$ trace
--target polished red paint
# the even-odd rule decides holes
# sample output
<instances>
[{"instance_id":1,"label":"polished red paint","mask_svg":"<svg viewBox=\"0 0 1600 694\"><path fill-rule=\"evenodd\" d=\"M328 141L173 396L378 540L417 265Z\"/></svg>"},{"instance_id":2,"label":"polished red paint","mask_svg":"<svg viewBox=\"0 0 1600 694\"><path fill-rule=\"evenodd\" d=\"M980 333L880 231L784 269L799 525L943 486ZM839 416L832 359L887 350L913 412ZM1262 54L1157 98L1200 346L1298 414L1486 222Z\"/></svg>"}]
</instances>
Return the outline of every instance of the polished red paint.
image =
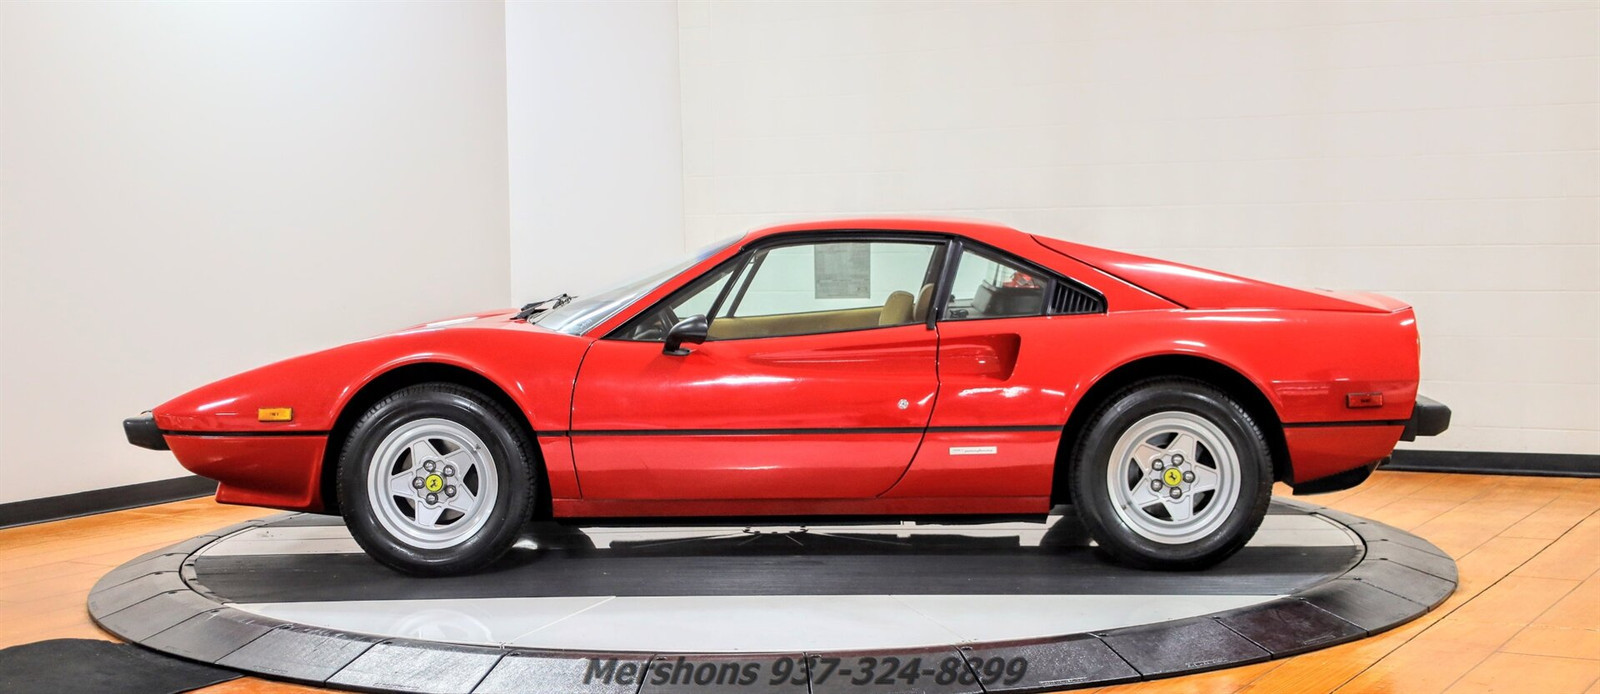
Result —
<instances>
[{"instance_id":1,"label":"polished red paint","mask_svg":"<svg viewBox=\"0 0 1600 694\"><path fill-rule=\"evenodd\" d=\"M217 500L224 503L299 509L318 509L322 504L319 482L327 436L235 437L214 437L167 435L166 439L175 456L193 473L219 481Z\"/></svg>"},{"instance_id":2,"label":"polished red paint","mask_svg":"<svg viewBox=\"0 0 1600 694\"><path fill-rule=\"evenodd\" d=\"M937 339L923 324L842 333L705 342L683 357L663 355L660 343L601 340L590 349L578 376L571 412L574 432L655 430L663 433L573 434L572 447L588 498L613 499L832 499L873 498L889 490L912 462L939 389L935 363ZM686 435L662 430L719 430L724 429L806 429L805 434L736 435ZM905 430L898 433L851 433L864 428Z\"/></svg>"},{"instance_id":3,"label":"polished red paint","mask_svg":"<svg viewBox=\"0 0 1600 694\"><path fill-rule=\"evenodd\" d=\"M1367 464L1390 454L1416 398L1418 339L1411 308L1388 297L1292 289L1191 267L1031 235L989 224L932 220L874 219L818 222L763 229L691 268L579 337L513 321L505 310L423 325L269 365L197 389L154 409L155 419L180 463L220 482L219 501L301 510L323 510L322 476L337 460L339 445L327 436L363 388L396 369L428 364L454 367L483 377L512 401L536 434L557 516L653 516L1016 513L1047 510L1064 426L1089 389L1112 372L1146 358L1185 355L1224 365L1254 385L1283 424L1293 482L1304 482ZM663 355L658 344L604 340L604 335L749 244L777 234L831 230L915 231L962 236L1022 257L1089 285L1107 297L1106 314L947 322L820 335L706 342L686 356ZM256 422L256 410L292 406L292 422ZM1380 407L1349 408L1351 393L1376 394ZM993 446L994 454L962 455L961 450Z\"/></svg>"},{"instance_id":4,"label":"polished red paint","mask_svg":"<svg viewBox=\"0 0 1600 694\"><path fill-rule=\"evenodd\" d=\"M1116 277L1190 309L1264 308L1372 312L1383 313L1406 307L1401 302L1376 295L1290 288L1210 270L1043 237L1035 237L1038 242L1048 248L1090 264Z\"/></svg>"}]
</instances>

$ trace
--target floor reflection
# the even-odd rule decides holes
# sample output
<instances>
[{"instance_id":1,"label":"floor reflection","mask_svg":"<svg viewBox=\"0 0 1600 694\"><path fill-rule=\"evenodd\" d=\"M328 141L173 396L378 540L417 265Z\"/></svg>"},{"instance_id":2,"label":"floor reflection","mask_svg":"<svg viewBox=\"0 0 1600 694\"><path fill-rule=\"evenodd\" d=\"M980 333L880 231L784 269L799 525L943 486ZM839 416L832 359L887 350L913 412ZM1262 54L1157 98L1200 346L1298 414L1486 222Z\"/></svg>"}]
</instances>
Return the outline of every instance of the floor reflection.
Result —
<instances>
[{"instance_id":1,"label":"floor reflection","mask_svg":"<svg viewBox=\"0 0 1600 694\"><path fill-rule=\"evenodd\" d=\"M489 570L469 576L417 580L392 572L363 555L337 520L300 517L230 537L195 558L196 582L241 609L304 624L421 640L544 648L681 652L877 649L1029 638L1180 619L1267 601L1330 579L1355 564L1362 550L1349 531L1314 515L1277 508L1249 547L1217 567L1201 572L1150 572L1121 567L1098 555L1076 515L1057 515L1040 522L969 524L837 524L578 527L549 523L531 525L516 549Z\"/></svg>"},{"instance_id":2,"label":"floor reflection","mask_svg":"<svg viewBox=\"0 0 1600 694\"><path fill-rule=\"evenodd\" d=\"M265 528L252 539L231 540L197 558L196 572L216 594L238 601L629 596L937 595L1120 595L1177 593L1196 595L1286 594L1343 572L1359 558L1360 549L1347 532L1317 517L1299 513L1270 514L1255 542L1224 563L1201 572L1152 572L1120 566L1099 555L1074 515L1052 516L1045 523L650 527L574 527L551 524L533 525L521 545L488 570L472 576L416 579L393 573L361 554L340 527ZM228 554L229 542L250 550ZM349 549L338 552L339 536Z\"/></svg>"}]
</instances>

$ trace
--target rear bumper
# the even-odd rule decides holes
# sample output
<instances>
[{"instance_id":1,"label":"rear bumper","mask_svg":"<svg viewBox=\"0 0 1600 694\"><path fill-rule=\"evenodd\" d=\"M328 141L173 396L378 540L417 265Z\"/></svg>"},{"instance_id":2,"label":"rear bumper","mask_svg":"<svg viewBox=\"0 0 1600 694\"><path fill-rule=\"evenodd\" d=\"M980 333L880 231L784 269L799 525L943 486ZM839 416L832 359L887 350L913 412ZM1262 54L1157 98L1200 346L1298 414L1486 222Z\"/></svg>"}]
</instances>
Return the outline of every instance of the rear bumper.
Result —
<instances>
[{"instance_id":1,"label":"rear bumper","mask_svg":"<svg viewBox=\"0 0 1600 694\"><path fill-rule=\"evenodd\" d=\"M1401 436L1402 441L1413 441L1420 436L1436 436L1448 429L1451 418L1451 409L1440 402L1418 394L1411 417L1407 420Z\"/></svg>"},{"instance_id":2,"label":"rear bumper","mask_svg":"<svg viewBox=\"0 0 1600 694\"><path fill-rule=\"evenodd\" d=\"M126 437L129 443L136 446L153 450L170 450L169 446L151 413L147 412L137 416L123 420L123 425Z\"/></svg>"},{"instance_id":3,"label":"rear bumper","mask_svg":"<svg viewBox=\"0 0 1600 694\"><path fill-rule=\"evenodd\" d=\"M1313 424L1285 425L1284 433L1293 470L1290 481L1299 493L1320 493L1349 487L1365 479L1370 470L1359 470L1373 467L1392 453L1398 441L1413 441L1419 436L1435 436L1448 429L1451 413L1449 407L1418 394L1410 417L1404 420L1345 421ZM1318 481L1336 475L1338 480Z\"/></svg>"}]
</instances>

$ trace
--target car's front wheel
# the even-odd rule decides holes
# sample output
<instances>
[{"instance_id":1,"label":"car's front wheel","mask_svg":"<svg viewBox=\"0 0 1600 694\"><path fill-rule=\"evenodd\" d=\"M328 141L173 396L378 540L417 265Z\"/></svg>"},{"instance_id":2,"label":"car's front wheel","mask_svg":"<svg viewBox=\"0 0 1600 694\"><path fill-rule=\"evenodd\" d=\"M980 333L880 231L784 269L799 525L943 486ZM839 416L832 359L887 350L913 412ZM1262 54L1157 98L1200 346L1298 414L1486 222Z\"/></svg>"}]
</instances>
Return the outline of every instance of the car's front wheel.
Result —
<instances>
[{"instance_id":1,"label":"car's front wheel","mask_svg":"<svg viewBox=\"0 0 1600 694\"><path fill-rule=\"evenodd\" d=\"M405 387L371 406L352 428L339 461L338 496L347 525L360 546L377 561L404 573L429 576L465 573L485 566L502 556L516 540L531 511L535 494L537 460L531 441L504 407L477 391L451 384L435 383Z\"/></svg>"},{"instance_id":2,"label":"car's front wheel","mask_svg":"<svg viewBox=\"0 0 1600 694\"><path fill-rule=\"evenodd\" d=\"M1072 496L1079 513L1094 539L1115 558L1143 568L1196 569L1212 565L1240 550L1260 526L1270 502L1272 478L1270 452L1260 429L1247 410L1225 393L1205 383L1186 379L1161 379L1135 384L1112 397L1090 420L1073 458Z\"/></svg>"}]
</instances>

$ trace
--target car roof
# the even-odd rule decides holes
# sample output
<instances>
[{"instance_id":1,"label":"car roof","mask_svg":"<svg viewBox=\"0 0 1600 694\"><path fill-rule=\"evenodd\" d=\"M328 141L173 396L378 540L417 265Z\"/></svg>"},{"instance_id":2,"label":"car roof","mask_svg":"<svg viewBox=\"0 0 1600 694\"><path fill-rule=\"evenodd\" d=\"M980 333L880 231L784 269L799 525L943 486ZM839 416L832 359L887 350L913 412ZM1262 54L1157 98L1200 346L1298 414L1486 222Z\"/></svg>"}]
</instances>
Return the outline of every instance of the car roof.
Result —
<instances>
[{"instance_id":1,"label":"car roof","mask_svg":"<svg viewBox=\"0 0 1600 694\"><path fill-rule=\"evenodd\" d=\"M854 231L915 231L953 234L992 244L1008 240L1014 241L1030 238L1028 234L1010 227L983 221L939 218L887 217L869 218L839 218L790 223L753 230L745 237L746 241L783 233L813 231L847 230Z\"/></svg>"}]
</instances>

